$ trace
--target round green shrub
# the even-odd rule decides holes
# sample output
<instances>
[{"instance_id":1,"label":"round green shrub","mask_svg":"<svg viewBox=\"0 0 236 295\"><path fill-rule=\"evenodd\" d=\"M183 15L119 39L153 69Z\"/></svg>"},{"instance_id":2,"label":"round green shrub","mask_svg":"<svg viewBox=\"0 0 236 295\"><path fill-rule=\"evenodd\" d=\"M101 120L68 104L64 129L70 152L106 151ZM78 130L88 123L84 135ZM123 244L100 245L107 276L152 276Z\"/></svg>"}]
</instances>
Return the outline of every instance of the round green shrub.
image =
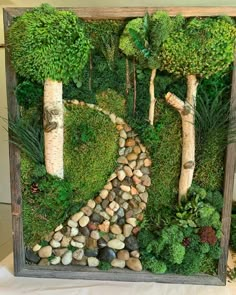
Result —
<instances>
[{"instance_id":1,"label":"round green shrub","mask_svg":"<svg viewBox=\"0 0 236 295\"><path fill-rule=\"evenodd\" d=\"M20 76L37 81L44 81L48 78L66 83L79 76L87 61L89 52L91 47L90 43L84 31L84 25L73 12L69 11L58 10L47 4L42 4L40 7L26 12L15 20L11 26L8 33L8 42L10 49L11 59L16 71Z\"/></svg>"}]
</instances>

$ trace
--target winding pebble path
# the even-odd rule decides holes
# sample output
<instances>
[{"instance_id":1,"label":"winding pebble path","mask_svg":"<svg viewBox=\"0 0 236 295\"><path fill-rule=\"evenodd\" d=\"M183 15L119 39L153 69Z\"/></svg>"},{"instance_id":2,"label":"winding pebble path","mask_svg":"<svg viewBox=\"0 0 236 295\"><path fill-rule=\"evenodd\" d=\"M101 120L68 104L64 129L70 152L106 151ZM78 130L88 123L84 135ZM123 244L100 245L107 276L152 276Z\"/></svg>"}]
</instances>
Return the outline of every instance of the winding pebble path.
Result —
<instances>
[{"instance_id":1,"label":"winding pebble path","mask_svg":"<svg viewBox=\"0 0 236 295\"><path fill-rule=\"evenodd\" d=\"M118 166L108 179L107 183L97 196L93 199L88 200L87 204L78 212L69 218L65 224L59 226L51 233L47 239L49 245L43 247L38 244L34 246L32 250L40 257L39 265L55 265L59 264L68 265L87 265L90 267L97 267L101 261L108 262L114 267L119 268L128 268L135 271L141 271L142 267L137 239L137 235L140 230L139 224L143 219L143 212L146 208L148 197L147 187L151 186L150 171L151 161L145 147L141 143L136 133L126 124L122 118L118 117L113 113L106 111L95 105L74 100L65 102L65 105L72 104L97 110L108 116L115 125L119 133L119 156L117 160Z\"/></svg>"}]
</instances>

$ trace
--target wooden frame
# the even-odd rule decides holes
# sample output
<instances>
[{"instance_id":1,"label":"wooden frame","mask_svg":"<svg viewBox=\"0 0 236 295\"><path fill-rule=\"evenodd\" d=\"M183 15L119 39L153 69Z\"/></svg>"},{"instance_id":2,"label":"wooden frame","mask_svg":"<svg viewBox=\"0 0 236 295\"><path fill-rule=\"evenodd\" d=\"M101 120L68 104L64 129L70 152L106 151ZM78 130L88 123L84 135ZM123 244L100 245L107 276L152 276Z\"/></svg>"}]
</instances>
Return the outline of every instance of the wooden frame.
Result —
<instances>
[{"instance_id":1,"label":"wooden frame","mask_svg":"<svg viewBox=\"0 0 236 295\"><path fill-rule=\"evenodd\" d=\"M196 284L213 285L225 285L226 281L226 269L230 228L232 203L232 197L234 193L234 181L236 158L236 144L232 143L227 146L224 188L224 205L222 213L223 235L221 242L223 253L219 261L218 268L218 276L212 276L203 274L191 276L186 276L173 274L155 275L149 272L143 271L138 273L128 270L118 270L112 269L105 272L87 267L71 266L50 266L46 267L27 265L25 262L25 254L23 238L22 211L22 199L20 181L20 155L19 151L15 145L9 143L10 171L11 185L12 210L14 253L14 272L16 276L37 277L46 277L80 279L130 281L159 282L166 283ZM143 16L147 11L151 13L157 10L167 10L172 16L180 13L186 17L197 16L213 16L225 14L231 16L236 16L236 7L154 7L150 8L142 7L133 8L78 8L72 9L79 16L86 19L119 19L133 17ZM16 99L14 93L14 89L16 85L16 77L11 63L8 49L6 48L6 76L7 88L8 110L14 120L18 115L18 108ZM13 17L19 15L28 8L4 8L4 21L5 35ZM235 118L233 111L236 107L236 53L235 58L233 71L231 97L231 113Z\"/></svg>"}]
</instances>

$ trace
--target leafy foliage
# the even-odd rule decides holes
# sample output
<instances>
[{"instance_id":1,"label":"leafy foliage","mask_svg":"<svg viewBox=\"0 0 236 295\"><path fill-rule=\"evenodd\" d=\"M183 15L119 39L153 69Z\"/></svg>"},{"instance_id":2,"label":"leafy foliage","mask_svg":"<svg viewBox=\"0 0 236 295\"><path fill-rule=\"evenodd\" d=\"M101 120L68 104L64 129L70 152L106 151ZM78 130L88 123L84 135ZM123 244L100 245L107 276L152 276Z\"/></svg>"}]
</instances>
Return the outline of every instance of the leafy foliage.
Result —
<instances>
[{"instance_id":1,"label":"leafy foliage","mask_svg":"<svg viewBox=\"0 0 236 295\"><path fill-rule=\"evenodd\" d=\"M162 68L177 75L185 76L191 74L207 77L209 77L215 73L227 69L233 59L235 37L236 35L236 28L224 18L195 18L188 21L178 30L171 34L163 45L162 56L162 61L163 63Z\"/></svg>"},{"instance_id":2,"label":"leafy foliage","mask_svg":"<svg viewBox=\"0 0 236 295\"><path fill-rule=\"evenodd\" d=\"M26 109L29 109L30 107L34 107L39 105L42 104L43 90L43 88L41 84L34 83L30 81L23 81L22 83L18 84L15 90L17 100L18 104Z\"/></svg>"},{"instance_id":3,"label":"leafy foliage","mask_svg":"<svg viewBox=\"0 0 236 295\"><path fill-rule=\"evenodd\" d=\"M111 264L108 262L104 261L100 261L98 268L101 270L107 271L108 270L112 268Z\"/></svg>"},{"instance_id":4,"label":"leafy foliage","mask_svg":"<svg viewBox=\"0 0 236 295\"><path fill-rule=\"evenodd\" d=\"M11 58L16 71L20 76L40 82L48 78L66 83L79 76L86 63L91 46L89 41L84 32L84 25L73 12L54 9L54 8L47 4L42 4L40 7L26 12L15 20L9 29L8 38L8 42L11 52Z\"/></svg>"},{"instance_id":5,"label":"leafy foliage","mask_svg":"<svg viewBox=\"0 0 236 295\"><path fill-rule=\"evenodd\" d=\"M233 250L236 251L236 215L234 215L236 214L232 215L231 220L231 225L230 240L230 244Z\"/></svg>"}]
</instances>

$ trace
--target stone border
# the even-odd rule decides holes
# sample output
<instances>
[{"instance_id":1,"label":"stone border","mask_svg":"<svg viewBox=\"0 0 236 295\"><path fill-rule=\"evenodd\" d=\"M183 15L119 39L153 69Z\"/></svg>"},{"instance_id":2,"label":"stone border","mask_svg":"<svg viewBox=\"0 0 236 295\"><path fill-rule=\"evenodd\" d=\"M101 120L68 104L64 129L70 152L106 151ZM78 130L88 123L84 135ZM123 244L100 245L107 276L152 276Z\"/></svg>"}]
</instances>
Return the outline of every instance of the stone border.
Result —
<instances>
[{"instance_id":1,"label":"stone border","mask_svg":"<svg viewBox=\"0 0 236 295\"><path fill-rule=\"evenodd\" d=\"M61 263L64 265L87 265L91 267L97 267L101 261L110 263L112 267L121 268L127 267L132 270L137 271L141 271L142 267L137 239L137 235L140 230L139 224L144 218L144 212L148 198L148 193L145 189L151 185L150 172L151 161L145 148L141 143L136 133L127 125L123 119L103 109L96 105L72 100L63 103L66 105L71 105L86 106L107 115L115 126L119 133L119 156L117 160L118 166L108 179L107 183L95 198L88 200L87 204L78 212L69 218L64 225L60 225L51 233L47 239L49 244L43 247L37 243L30 252L26 252L26 257L34 256L39 265L56 265Z\"/></svg>"}]
</instances>

